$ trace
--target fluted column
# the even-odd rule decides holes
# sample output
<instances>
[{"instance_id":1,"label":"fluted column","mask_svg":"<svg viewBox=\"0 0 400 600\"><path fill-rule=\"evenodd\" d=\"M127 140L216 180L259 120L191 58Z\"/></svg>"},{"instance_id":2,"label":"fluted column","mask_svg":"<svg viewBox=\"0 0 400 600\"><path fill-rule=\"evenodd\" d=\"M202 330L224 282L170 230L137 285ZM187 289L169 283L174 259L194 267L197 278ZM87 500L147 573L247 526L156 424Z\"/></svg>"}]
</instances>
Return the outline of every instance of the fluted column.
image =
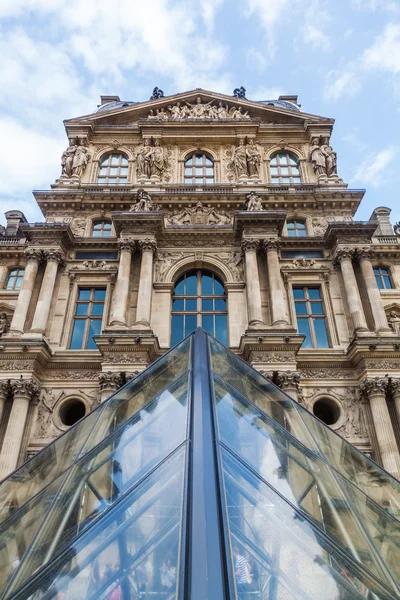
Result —
<instances>
[{"instance_id":1,"label":"fluted column","mask_svg":"<svg viewBox=\"0 0 400 600\"><path fill-rule=\"evenodd\" d=\"M101 397L100 401L102 402L108 398L112 394L120 388L122 384L122 378L120 373L108 371L109 372L103 372L99 374L99 381L100 387Z\"/></svg>"},{"instance_id":2,"label":"fluted column","mask_svg":"<svg viewBox=\"0 0 400 600\"><path fill-rule=\"evenodd\" d=\"M8 381L9 380L4 380L0 382L0 425L1 425L4 408L10 388Z\"/></svg>"},{"instance_id":3,"label":"fluted column","mask_svg":"<svg viewBox=\"0 0 400 600\"><path fill-rule=\"evenodd\" d=\"M58 266L64 262L64 254L58 249L48 249L43 251L44 258L47 260L46 268L41 285L38 301L36 307L32 324L30 331L36 333L44 333L47 325L53 293L57 275Z\"/></svg>"},{"instance_id":4,"label":"fluted column","mask_svg":"<svg viewBox=\"0 0 400 600\"><path fill-rule=\"evenodd\" d=\"M247 294L248 315L249 327L256 327L264 324L262 317L262 313L261 296L259 276L257 261L257 251L260 246L260 241L255 239L244 239L242 242L242 247L245 257L246 296Z\"/></svg>"},{"instance_id":5,"label":"fluted column","mask_svg":"<svg viewBox=\"0 0 400 600\"><path fill-rule=\"evenodd\" d=\"M278 373L277 383L278 387L279 387L296 401L298 402L300 377L300 373L293 371L284 371Z\"/></svg>"},{"instance_id":6,"label":"fluted column","mask_svg":"<svg viewBox=\"0 0 400 600\"><path fill-rule=\"evenodd\" d=\"M138 246L142 253L139 286L137 302L137 309L135 325L140 325L150 329L150 321L153 279L153 258L157 247L155 239L144 239L142 240L138 240Z\"/></svg>"},{"instance_id":7,"label":"fluted column","mask_svg":"<svg viewBox=\"0 0 400 600\"><path fill-rule=\"evenodd\" d=\"M358 250L357 255L359 257L360 265L368 296L375 328L378 332L388 332L390 331L380 292L376 281L371 260L373 254L370 248L365 248Z\"/></svg>"},{"instance_id":8,"label":"fluted column","mask_svg":"<svg viewBox=\"0 0 400 600\"><path fill-rule=\"evenodd\" d=\"M396 478L400 479L400 457L390 416L386 400L386 393L388 389L388 380L385 378L375 378L373 379L368 379L360 385L360 390L368 399L370 404L375 431L384 468Z\"/></svg>"},{"instance_id":9,"label":"fluted column","mask_svg":"<svg viewBox=\"0 0 400 600\"><path fill-rule=\"evenodd\" d=\"M285 289L280 270L280 266L278 253L279 247L279 241L274 239L270 240L264 240L263 245L267 256L268 276L270 296L272 321L272 325L277 326L283 326L288 325L285 306Z\"/></svg>"},{"instance_id":10,"label":"fluted column","mask_svg":"<svg viewBox=\"0 0 400 600\"><path fill-rule=\"evenodd\" d=\"M367 325L362 305L358 287L353 267L352 260L354 253L353 249L345 248L337 250L335 257L336 261L339 262L343 278L347 300L355 331L368 331Z\"/></svg>"},{"instance_id":11,"label":"fluted column","mask_svg":"<svg viewBox=\"0 0 400 600\"><path fill-rule=\"evenodd\" d=\"M33 289L35 284L38 268L43 256L42 252L40 250L32 249L27 249L25 252L25 259L27 263L25 269L20 291L19 292L18 298L10 328L10 333L23 333L27 314L30 305Z\"/></svg>"},{"instance_id":12,"label":"fluted column","mask_svg":"<svg viewBox=\"0 0 400 600\"><path fill-rule=\"evenodd\" d=\"M0 454L0 479L6 476L17 467L20 450L27 418L30 401L36 398L39 393L39 386L31 380L20 379L11 381L10 385L13 398L13 402Z\"/></svg>"},{"instance_id":13,"label":"fluted column","mask_svg":"<svg viewBox=\"0 0 400 600\"><path fill-rule=\"evenodd\" d=\"M118 241L119 249L120 253L118 273L114 293L113 305L111 313L110 325L126 325L126 316L128 301L132 254L135 249L135 241L122 239Z\"/></svg>"},{"instance_id":14,"label":"fluted column","mask_svg":"<svg viewBox=\"0 0 400 600\"><path fill-rule=\"evenodd\" d=\"M400 379L391 379L390 388L391 393L392 393L394 404L399 426L400 426Z\"/></svg>"}]
</instances>

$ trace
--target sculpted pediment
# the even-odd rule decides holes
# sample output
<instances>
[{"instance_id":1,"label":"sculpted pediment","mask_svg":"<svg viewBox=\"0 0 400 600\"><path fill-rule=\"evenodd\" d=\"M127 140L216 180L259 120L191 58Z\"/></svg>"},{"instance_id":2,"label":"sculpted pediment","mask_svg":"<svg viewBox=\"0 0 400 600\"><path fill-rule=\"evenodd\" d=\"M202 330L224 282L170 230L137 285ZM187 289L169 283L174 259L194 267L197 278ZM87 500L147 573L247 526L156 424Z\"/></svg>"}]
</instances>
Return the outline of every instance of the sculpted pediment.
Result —
<instances>
[{"instance_id":1,"label":"sculpted pediment","mask_svg":"<svg viewBox=\"0 0 400 600\"><path fill-rule=\"evenodd\" d=\"M194 124L214 122L224 122L237 124L241 122L246 123L253 121L268 123L304 124L304 122L333 123L332 119L301 112L297 106L288 102L273 101L265 102L259 102L212 92L200 89L142 102L134 103L112 102L106 105L101 106L98 111L92 114L65 121L66 126L78 123L106 126L128 126L140 122L147 122L159 125L190 122Z\"/></svg>"}]
</instances>

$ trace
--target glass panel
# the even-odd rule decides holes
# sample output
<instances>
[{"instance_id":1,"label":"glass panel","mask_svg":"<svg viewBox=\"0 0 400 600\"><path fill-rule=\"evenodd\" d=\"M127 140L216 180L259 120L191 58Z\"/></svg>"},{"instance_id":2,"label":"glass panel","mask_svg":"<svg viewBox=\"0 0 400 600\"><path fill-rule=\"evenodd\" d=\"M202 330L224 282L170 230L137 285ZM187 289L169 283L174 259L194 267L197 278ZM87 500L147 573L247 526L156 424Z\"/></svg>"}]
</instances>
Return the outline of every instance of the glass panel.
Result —
<instances>
[{"instance_id":1,"label":"glass panel","mask_svg":"<svg viewBox=\"0 0 400 600\"><path fill-rule=\"evenodd\" d=\"M189 335L191 333L196 329L197 325L197 315L186 315L185 318L185 336Z\"/></svg>"},{"instance_id":2,"label":"glass panel","mask_svg":"<svg viewBox=\"0 0 400 600\"><path fill-rule=\"evenodd\" d=\"M227 346L228 345L227 324L227 319L226 315L216 315L215 318L215 337L222 343Z\"/></svg>"},{"instance_id":3,"label":"glass panel","mask_svg":"<svg viewBox=\"0 0 400 600\"><path fill-rule=\"evenodd\" d=\"M211 295L213 294L212 283L212 276L203 273L202 276L202 294L205 295Z\"/></svg>"},{"instance_id":4,"label":"glass panel","mask_svg":"<svg viewBox=\"0 0 400 600\"><path fill-rule=\"evenodd\" d=\"M301 299L305 298L305 293L303 288L293 288L293 297L296 299Z\"/></svg>"},{"instance_id":5,"label":"glass panel","mask_svg":"<svg viewBox=\"0 0 400 600\"><path fill-rule=\"evenodd\" d=\"M293 222L288 222L287 224L287 228L290 229L295 229L295 223Z\"/></svg>"},{"instance_id":6,"label":"glass panel","mask_svg":"<svg viewBox=\"0 0 400 600\"><path fill-rule=\"evenodd\" d=\"M214 316L212 315L202 315L202 326L210 335L214 336Z\"/></svg>"},{"instance_id":7,"label":"glass panel","mask_svg":"<svg viewBox=\"0 0 400 600\"><path fill-rule=\"evenodd\" d=\"M77 304L75 314L81 316L83 315L84 316L88 314L88 310L89 304L83 303L79 303L81 304Z\"/></svg>"},{"instance_id":8,"label":"glass panel","mask_svg":"<svg viewBox=\"0 0 400 600\"><path fill-rule=\"evenodd\" d=\"M316 526L309 520L304 520L299 513L223 449L222 453L225 490L225 499L228 511L229 534L238 600L249 600L253 598L268 600L275 598L284 600L288 599L321 600L358 599L370 597L382 599L393 596L383 585L371 577L368 571L360 568L356 561L347 556L325 536L321 536Z\"/></svg>"},{"instance_id":9,"label":"glass panel","mask_svg":"<svg viewBox=\"0 0 400 600\"><path fill-rule=\"evenodd\" d=\"M212 311L213 309L213 300L209 299L203 299L202 302L202 310L205 311Z\"/></svg>"},{"instance_id":10,"label":"glass panel","mask_svg":"<svg viewBox=\"0 0 400 600\"><path fill-rule=\"evenodd\" d=\"M176 299L178 300L173 300L173 304L172 309L173 311L184 310L184 300L182 299Z\"/></svg>"},{"instance_id":11,"label":"glass panel","mask_svg":"<svg viewBox=\"0 0 400 600\"><path fill-rule=\"evenodd\" d=\"M137 598L138 587L144 584L149 597L175 599L176 595L177 567L179 563L179 546L185 454L183 447L137 487L130 492L121 504L110 510L105 525L100 521L70 545L69 551L54 561L48 570L40 571L28 584L25 597L33 600L41 590L46 589L46 599L81 598L96 600L119 600L123 598ZM20 570L21 574L13 584L14 591L28 579Z\"/></svg>"},{"instance_id":12,"label":"glass panel","mask_svg":"<svg viewBox=\"0 0 400 600\"><path fill-rule=\"evenodd\" d=\"M215 302L215 310L220 311L226 311L226 300L222 299L216 299Z\"/></svg>"},{"instance_id":13,"label":"glass panel","mask_svg":"<svg viewBox=\"0 0 400 600\"><path fill-rule=\"evenodd\" d=\"M175 287L174 294L175 295L183 295L184 293L184 277L183 277L179 279Z\"/></svg>"},{"instance_id":14,"label":"glass panel","mask_svg":"<svg viewBox=\"0 0 400 600\"><path fill-rule=\"evenodd\" d=\"M272 175L276 175L274 176L278 175L278 168L276 167L271 167L270 170Z\"/></svg>"},{"instance_id":15,"label":"glass panel","mask_svg":"<svg viewBox=\"0 0 400 600\"><path fill-rule=\"evenodd\" d=\"M298 229L297 233L299 237L306 237L307 235L307 233L305 229Z\"/></svg>"},{"instance_id":16,"label":"glass panel","mask_svg":"<svg viewBox=\"0 0 400 600\"><path fill-rule=\"evenodd\" d=\"M86 348L88 349L92 349L96 350L98 349L96 344L93 339L93 336L98 335L100 334L101 330L101 320L99 319L90 319L90 322L87 343Z\"/></svg>"},{"instance_id":17,"label":"glass panel","mask_svg":"<svg viewBox=\"0 0 400 600\"><path fill-rule=\"evenodd\" d=\"M207 166L211 166L213 165L213 161L210 158L206 157L205 158L205 163Z\"/></svg>"},{"instance_id":18,"label":"glass panel","mask_svg":"<svg viewBox=\"0 0 400 600\"><path fill-rule=\"evenodd\" d=\"M225 293L224 287L217 278L214 278L214 294L217 295L224 295Z\"/></svg>"},{"instance_id":19,"label":"glass panel","mask_svg":"<svg viewBox=\"0 0 400 600\"><path fill-rule=\"evenodd\" d=\"M281 167L281 174L284 175L289 175L289 168L287 167Z\"/></svg>"},{"instance_id":20,"label":"glass panel","mask_svg":"<svg viewBox=\"0 0 400 600\"><path fill-rule=\"evenodd\" d=\"M111 158L111 165L118 165L118 164L120 161L120 155L118 154L113 154Z\"/></svg>"},{"instance_id":21,"label":"glass panel","mask_svg":"<svg viewBox=\"0 0 400 600\"><path fill-rule=\"evenodd\" d=\"M298 330L299 333L305 335L306 337L301 347L302 348L310 348L312 347L312 343L309 323L308 319L301 318L297 318Z\"/></svg>"},{"instance_id":22,"label":"glass panel","mask_svg":"<svg viewBox=\"0 0 400 600\"><path fill-rule=\"evenodd\" d=\"M307 306L306 302L302 302L296 301L295 304L296 314L301 314L299 315L306 314L307 314Z\"/></svg>"},{"instance_id":23,"label":"glass panel","mask_svg":"<svg viewBox=\"0 0 400 600\"><path fill-rule=\"evenodd\" d=\"M104 309L104 305L101 303L97 303L99 304L93 304L92 307L91 314L93 315L102 316L103 314Z\"/></svg>"},{"instance_id":24,"label":"glass panel","mask_svg":"<svg viewBox=\"0 0 400 600\"><path fill-rule=\"evenodd\" d=\"M201 168L196 168L195 171L195 175L198 176L202 176L203 174L203 169Z\"/></svg>"},{"instance_id":25,"label":"glass panel","mask_svg":"<svg viewBox=\"0 0 400 600\"><path fill-rule=\"evenodd\" d=\"M323 310L322 303L318 302L311 302L310 305L312 314L319 314L317 315L323 314Z\"/></svg>"},{"instance_id":26,"label":"glass panel","mask_svg":"<svg viewBox=\"0 0 400 600\"><path fill-rule=\"evenodd\" d=\"M195 299L186 299L186 310L189 311L196 311L197 309L197 300Z\"/></svg>"},{"instance_id":27,"label":"glass panel","mask_svg":"<svg viewBox=\"0 0 400 600\"><path fill-rule=\"evenodd\" d=\"M81 300L89 300L90 298L90 289L81 289L80 291L79 289L79 294L78 299Z\"/></svg>"},{"instance_id":28,"label":"glass panel","mask_svg":"<svg viewBox=\"0 0 400 600\"><path fill-rule=\"evenodd\" d=\"M213 176L213 168L206 168L206 175L209 176Z\"/></svg>"},{"instance_id":29,"label":"glass panel","mask_svg":"<svg viewBox=\"0 0 400 600\"><path fill-rule=\"evenodd\" d=\"M171 342L171 346L174 346L184 338L184 333L183 329L184 321L184 315L172 315L172 329Z\"/></svg>"},{"instance_id":30,"label":"glass panel","mask_svg":"<svg viewBox=\"0 0 400 600\"><path fill-rule=\"evenodd\" d=\"M186 295L197 295L197 279L196 274L191 274L193 275L186 276Z\"/></svg>"},{"instance_id":31,"label":"glass panel","mask_svg":"<svg viewBox=\"0 0 400 600\"><path fill-rule=\"evenodd\" d=\"M380 275L375 277L376 278L376 282L379 289L384 289L384 287L382 279Z\"/></svg>"},{"instance_id":32,"label":"glass panel","mask_svg":"<svg viewBox=\"0 0 400 600\"><path fill-rule=\"evenodd\" d=\"M106 294L106 290L104 289L95 289L94 294L94 300L98 301L101 300L105 300Z\"/></svg>"},{"instance_id":33,"label":"glass panel","mask_svg":"<svg viewBox=\"0 0 400 600\"><path fill-rule=\"evenodd\" d=\"M99 238L101 237L101 231L99 230L93 230L92 233L92 237Z\"/></svg>"},{"instance_id":34,"label":"glass panel","mask_svg":"<svg viewBox=\"0 0 400 600\"><path fill-rule=\"evenodd\" d=\"M324 318L313 318L314 328L317 346L317 347L321 348L325 348L329 347L329 343L327 335L326 324Z\"/></svg>"},{"instance_id":35,"label":"glass panel","mask_svg":"<svg viewBox=\"0 0 400 600\"><path fill-rule=\"evenodd\" d=\"M71 340L70 345L70 349L81 349L83 345L83 340L85 325L86 321L82 319L76 319L74 323Z\"/></svg>"},{"instance_id":36,"label":"glass panel","mask_svg":"<svg viewBox=\"0 0 400 600\"><path fill-rule=\"evenodd\" d=\"M318 299L321 297L320 290L319 288L308 288L308 294L310 299Z\"/></svg>"},{"instance_id":37,"label":"glass panel","mask_svg":"<svg viewBox=\"0 0 400 600\"><path fill-rule=\"evenodd\" d=\"M385 288L387 289L391 289L392 287L390 277L386 275L383 276L384 284Z\"/></svg>"}]
</instances>

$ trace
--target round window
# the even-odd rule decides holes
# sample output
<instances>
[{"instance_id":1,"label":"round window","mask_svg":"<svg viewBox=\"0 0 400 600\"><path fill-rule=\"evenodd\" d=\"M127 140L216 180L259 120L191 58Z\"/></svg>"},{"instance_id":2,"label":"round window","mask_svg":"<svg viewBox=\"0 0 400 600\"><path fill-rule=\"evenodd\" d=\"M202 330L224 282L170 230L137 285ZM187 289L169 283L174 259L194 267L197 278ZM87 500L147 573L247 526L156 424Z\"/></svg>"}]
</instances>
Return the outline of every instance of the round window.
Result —
<instances>
[{"instance_id":1,"label":"round window","mask_svg":"<svg viewBox=\"0 0 400 600\"><path fill-rule=\"evenodd\" d=\"M72 399L62 405L60 409L59 416L62 424L69 427L73 425L85 416L86 412L86 406L81 400L77 399Z\"/></svg>"},{"instance_id":2,"label":"round window","mask_svg":"<svg viewBox=\"0 0 400 600\"><path fill-rule=\"evenodd\" d=\"M323 422L328 425L334 425L339 420L340 414L340 409L338 405L333 400L326 398L321 398L314 403L313 410L313 414L317 417Z\"/></svg>"}]
</instances>

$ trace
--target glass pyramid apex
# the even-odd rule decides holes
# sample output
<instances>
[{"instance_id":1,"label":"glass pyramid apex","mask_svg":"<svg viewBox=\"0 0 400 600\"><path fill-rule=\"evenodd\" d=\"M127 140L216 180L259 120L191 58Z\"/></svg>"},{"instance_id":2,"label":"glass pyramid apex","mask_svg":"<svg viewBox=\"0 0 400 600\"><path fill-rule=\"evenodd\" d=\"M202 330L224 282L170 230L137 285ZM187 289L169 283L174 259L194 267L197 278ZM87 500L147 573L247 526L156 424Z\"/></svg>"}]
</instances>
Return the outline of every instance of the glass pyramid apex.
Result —
<instances>
[{"instance_id":1,"label":"glass pyramid apex","mask_svg":"<svg viewBox=\"0 0 400 600\"><path fill-rule=\"evenodd\" d=\"M133 600L212 599L266 600L363 598L390 599L400 598L400 483L376 465L221 344L199 329L135 378L0 484L0 599L75 599Z\"/></svg>"}]
</instances>

